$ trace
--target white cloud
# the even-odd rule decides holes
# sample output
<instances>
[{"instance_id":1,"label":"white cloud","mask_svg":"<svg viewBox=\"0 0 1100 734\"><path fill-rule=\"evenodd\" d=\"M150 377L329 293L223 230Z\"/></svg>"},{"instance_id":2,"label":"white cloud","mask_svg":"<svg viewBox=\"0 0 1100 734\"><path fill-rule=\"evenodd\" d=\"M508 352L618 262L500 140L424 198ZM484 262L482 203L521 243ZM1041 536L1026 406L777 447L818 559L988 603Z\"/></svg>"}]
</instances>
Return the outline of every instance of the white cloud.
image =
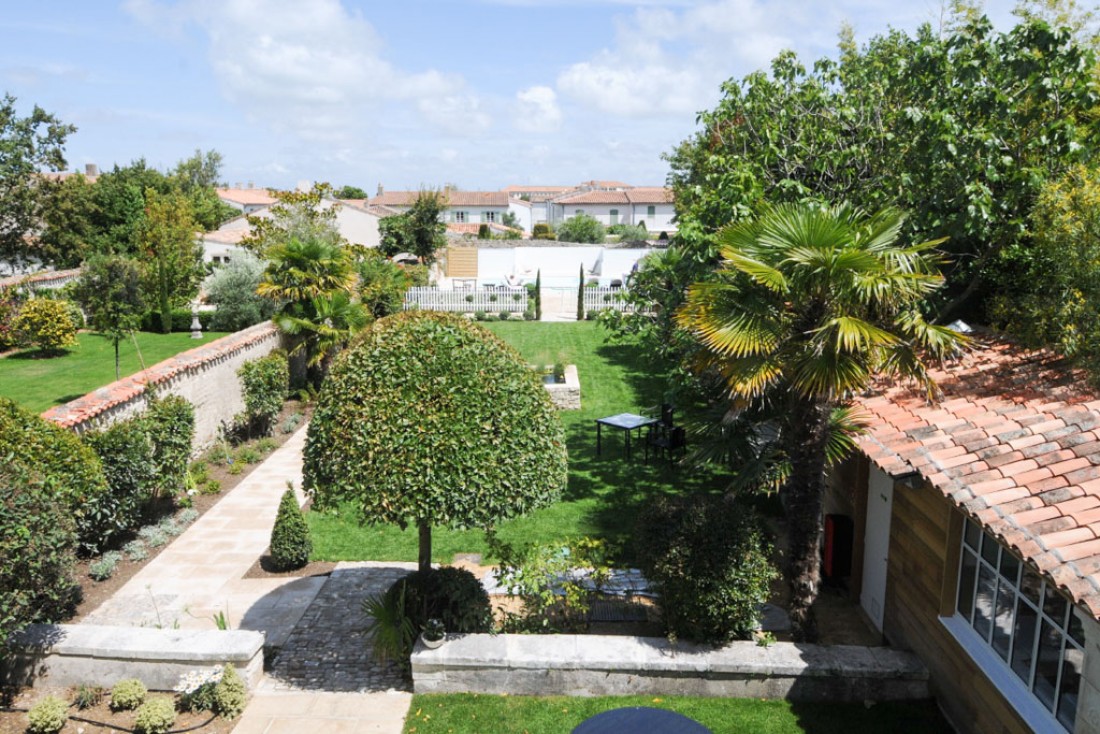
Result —
<instances>
[{"instance_id":1,"label":"white cloud","mask_svg":"<svg viewBox=\"0 0 1100 734\"><path fill-rule=\"evenodd\" d=\"M557 103L557 96L555 91L547 86L534 86L518 91L516 97L515 125L520 131L536 133L549 133L558 131L561 127L563 118L561 110Z\"/></svg>"},{"instance_id":2,"label":"white cloud","mask_svg":"<svg viewBox=\"0 0 1100 734\"><path fill-rule=\"evenodd\" d=\"M346 143L362 131L364 120L386 103L411 103L428 122L448 132L480 132L491 123L474 94L467 91L464 79L432 70L413 72L397 68L384 58L382 40L360 13L350 11L336 0L186 0L171 4L150 0L127 0L126 7L134 17L170 36L179 36L186 27L196 24L209 39L209 59L224 96L257 121L314 141Z\"/></svg>"},{"instance_id":3,"label":"white cloud","mask_svg":"<svg viewBox=\"0 0 1100 734\"><path fill-rule=\"evenodd\" d=\"M843 15L837 10L822 11L820 5L809 0L710 0L682 8L674 4L656 3L651 7L637 7L632 14L616 19L615 42L587 59L572 64L559 74L556 85L561 93L584 106L605 113L631 117L660 116L683 117L715 103L722 80L765 66L782 48L826 45L832 43Z\"/></svg>"}]
</instances>

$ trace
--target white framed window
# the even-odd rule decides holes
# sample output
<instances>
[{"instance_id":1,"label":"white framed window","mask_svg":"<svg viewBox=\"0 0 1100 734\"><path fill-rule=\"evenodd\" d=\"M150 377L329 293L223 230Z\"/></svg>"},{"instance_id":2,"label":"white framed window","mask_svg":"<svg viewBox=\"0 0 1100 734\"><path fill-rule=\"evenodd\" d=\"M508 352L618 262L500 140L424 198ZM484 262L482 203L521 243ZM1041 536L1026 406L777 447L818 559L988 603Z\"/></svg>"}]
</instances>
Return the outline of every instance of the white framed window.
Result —
<instances>
[{"instance_id":1,"label":"white framed window","mask_svg":"<svg viewBox=\"0 0 1100 734\"><path fill-rule=\"evenodd\" d=\"M582 209L576 209L575 212L575 216L580 215L581 215L584 213Z\"/></svg>"},{"instance_id":2,"label":"white framed window","mask_svg":"<svg viewBox=\"0 0 1100 734\"><path fill-rule=\"evenodd\" d=\"M647 217L655 217L656 209L655 205L647 205Z\"/></svg>"},{"instance_id":3,"label":"white framed window","mask_svg":"<svg viewBox=\"0 0 1100 734\"><path fill-rule=\"evenodd\" d=\"M487 211L483 213L483 222L497 222L497 213L494 211Z\"/></svg>"},{"instance_id":4,"label":"white framed window","mask_svg":"<svg viewBox=\"0 0 1100 734\"><path fill-rule=\"evenodd\" d=\"M1079 691L1084 665L1084 628L1072 604L1030 567L1000 545L993 536L968 518L963 529L955 619L966 623L963 632L981 642L979 652L992 652L996 659L993 663L1003 669L1002 681L1024 687L1033 699L1068 732L1074 732ZM1005 696L1016 704L1024 703L1011 696ZM995 684L998 677L990 675Z\"/></svg>"},{"instance_id":5,"label":"white framed window","mask_svg":"<svg viewBox=\"0 0 1100 734\"><path fill-rule=\"evenodd\" d=\"M617 225L619 222L619 211L616 209L611 209L609 212L609 220L611 225Z\"/></svg>"},{"instance_id":6,"label":"white framed window","mask_svg":"<svg viewBox=\"0 0 1100 734\"><path fill-rule=\"evenodd\" d=\"M465 223L467 220L467 213L464 211L454 211L454 222L459 223Z\"/></svg>"}]
</instances>

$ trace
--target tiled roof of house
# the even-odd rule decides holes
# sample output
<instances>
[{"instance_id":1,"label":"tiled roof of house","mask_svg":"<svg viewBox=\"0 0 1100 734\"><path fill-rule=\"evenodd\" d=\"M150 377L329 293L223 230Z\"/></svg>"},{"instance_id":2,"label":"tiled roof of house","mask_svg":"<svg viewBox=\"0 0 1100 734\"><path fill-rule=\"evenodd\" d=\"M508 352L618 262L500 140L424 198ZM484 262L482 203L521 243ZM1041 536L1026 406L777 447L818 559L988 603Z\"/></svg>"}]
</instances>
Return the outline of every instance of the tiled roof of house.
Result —
<instances>
[{"instance_id":1,"label":"tiled roof of house","mask_svg":"<svg viewBox=\"0 0 1100 734\"><path fill-rule=\"evenodd\" d=\"M880 468L893 476L916 472L1065 591L1074 600L1100 619L1100 399L1085 387L1084 376L1057 355L1047 351L1030 351L993 338L933 374L944 396L937 404L929 404L922 395L906 386L889 385L858 400L872 414L871 428L861 440L862 451Z\"/></svg>"},{"instance_id":2,"label":"tiled roof of house","mask_svg":"<svg viewBox=\"0 0 1100 734\"><path fill-rule=\"evenodd\" d=\"M502 188L503 191L511 195L533 194L553 192L554 193L562 193L574 190L575 187L569 186L562 186L548 185L542 186L528 185L513 185Z\"/></svg>"},{"instance_id":3,"label":"tiled roof of house","mask_svg":"<svg viewBox=\"0 0 1100 734\"><path fill-rule=\"evenodd\" d=\"M631 185L623 182L611 180L589 180L581 183L579 187L582 188L607 189L616 189L620 190L633 188Z\"/></svg>"},{"instance_id":4,"label":"tiled roof of house","mask_svg":"<svg viewBox=\"0 0 1100 734\"><path fill-rule=\"evenodd\" d=\"M202 240L226 244L237 244L251 233L251 228L225 228L202 234Z\"/></svg>"},{"instance_id":5,"label":"tiled roof of house","mask_svg":"<svg viewBox=\"0 0 1100 734\"><path fill-rule=\"evenodd\" d=\"M270 205L274 204L278 201L271 195L267 189L255 188L216 188L217 196L221 199L243 205Z\"/></svg>"},{"instance_id":6,"label":"tiled roof of house","mask_svg":"<svg viewBox=\"0 0 1100 734\"><path fill-rule=\"evenodd\" d=\"M445 194L447 198L447 206L453 207L470 206L507 207L509 202L509 195L503 191L450 191ZM408 207L413 205L420 193L419 191L386 191L368 201L371 206Z\"/></svg>"},{"instance_id":7,"label":"tiled roof of house","mask_svg":"<svg viewBox=\"0 0 1100 734\"><path fill-rule=\"evenodd\" d=\"M673 202L671 189L656 187L640 187L625 191L605 191L593 190L559 196L553 200L558 204L624 204L664 204Z\"/></svg>"}]
</instances>

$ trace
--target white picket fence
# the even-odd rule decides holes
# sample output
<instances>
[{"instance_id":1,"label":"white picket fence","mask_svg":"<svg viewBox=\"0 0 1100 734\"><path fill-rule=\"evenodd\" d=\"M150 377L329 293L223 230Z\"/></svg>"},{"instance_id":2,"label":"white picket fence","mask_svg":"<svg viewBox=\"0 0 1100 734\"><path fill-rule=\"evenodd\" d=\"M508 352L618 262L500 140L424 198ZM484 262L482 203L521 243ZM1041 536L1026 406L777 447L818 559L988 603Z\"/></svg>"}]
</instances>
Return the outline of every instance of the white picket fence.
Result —
<instances>
[{"instance_id":1,"label":"white picket fence","mask_svg":"<svg viewBox=\"0 0 1100 734\"><path fill-rule=\"evenodd\" d=\"M584 292L584 306L586 311L610 309L626 313L635 313L635 305L626 301L627 290L621 288L598 287L585 287Z\"/></svg>"},{"instance_id":2,"label":"white picket fence","mask_svg":"<svg viewBox=\"0 0 1100 734\"><path fill-rule=\"evenodd\" d=\"M413 287L405 293L404 310L415 309L470 313L478 311L489 313L499 313L503 311L520 314L534 306L529 301L527 289L515 290L474 291L466 290L441 290L435 287Z\"/></svg>"}]
</instances>

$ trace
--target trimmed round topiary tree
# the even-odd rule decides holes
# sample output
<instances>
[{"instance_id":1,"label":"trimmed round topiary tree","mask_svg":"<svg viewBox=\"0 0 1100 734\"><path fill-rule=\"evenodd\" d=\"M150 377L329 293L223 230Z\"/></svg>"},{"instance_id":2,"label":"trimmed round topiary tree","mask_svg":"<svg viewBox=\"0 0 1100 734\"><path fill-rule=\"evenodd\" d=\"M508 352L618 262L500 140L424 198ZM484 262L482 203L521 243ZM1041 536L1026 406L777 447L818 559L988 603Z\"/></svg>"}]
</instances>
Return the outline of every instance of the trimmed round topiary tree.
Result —
<instances>
[{"instance_id":1,"label":"trimmed round topiary tree","mask_svg":"<svg viewBox=\"0 0 1100 734\"><path fill-rule=\"evenodd\" d=\"M304 467L305 487L320 509L351 501L359 506L362 521L419 528L419 568L431 569L431 526L485 527L554 502L565 485L567 461L563 427L547 392L517 352L486 329L460 316L438 312L409 311L376 321L340 357L323 385L307 437Z\"/></svg>"},{"instance_id":2,"label":"trimmed round topiary tree","mask_svg":"<svg viewBox=\"0 0 1100 734\"><path fill-rule=\"evenodd\" d=\"M283 494L271 536L270 545L272 562L276 569L282 571L297 569L306 565L312 552L312 544L308 526L302 516L293 488L288 485L288 489Z\"/></svg>"}]
</instances>

